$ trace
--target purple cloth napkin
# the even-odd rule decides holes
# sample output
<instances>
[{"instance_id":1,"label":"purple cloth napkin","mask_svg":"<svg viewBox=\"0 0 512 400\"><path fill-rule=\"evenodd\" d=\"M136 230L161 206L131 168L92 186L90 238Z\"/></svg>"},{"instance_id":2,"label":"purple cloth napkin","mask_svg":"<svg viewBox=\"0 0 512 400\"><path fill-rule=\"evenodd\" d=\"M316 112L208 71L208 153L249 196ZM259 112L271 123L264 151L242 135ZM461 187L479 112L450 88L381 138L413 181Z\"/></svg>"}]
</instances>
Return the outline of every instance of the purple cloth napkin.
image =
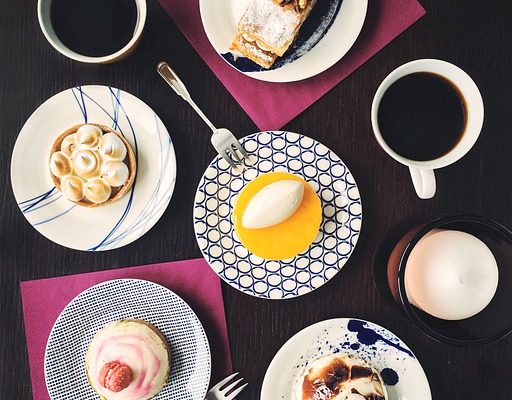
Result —
<instances>
[{"instance_id":1,"label":"purple cloth napkin","mask_svg":"<svg viewBox=\"0 0 512 400\"><path fill-rule=\"evenodd\" d=\"M289 83L269 83L255 80L236 71L219 56L210 44L202 26L199 8L199 0L159 0L160 3L195 49L222 83L261 130L277 130L297 116L350 74L426 13L423 7L415 0L370 0L366 19L361 33L351 50L336 64L328 70L307 80ZM295 101L288 101L291 97Z\"/></svg>"},{"instance_id":2,"label":"purple cloth napkin","mask_svg":"<svg viewBox=\"0 0 512 400\"><path fill-rule=\"evenodd\" d=\"M204 259L190 260L126 268L53 278L22 282L21 289L25 327L34 400L49 399L44 376L44 357L47 339L55 321L67 304L77 295L91 286L111 279L128 278L148 280L169 288L185 300L198 316L208 336L212 354L212 382L216 382L230 373L232 368L229 344L220 281L217 275L213 272Z\"/></svg>"}]
</instances>

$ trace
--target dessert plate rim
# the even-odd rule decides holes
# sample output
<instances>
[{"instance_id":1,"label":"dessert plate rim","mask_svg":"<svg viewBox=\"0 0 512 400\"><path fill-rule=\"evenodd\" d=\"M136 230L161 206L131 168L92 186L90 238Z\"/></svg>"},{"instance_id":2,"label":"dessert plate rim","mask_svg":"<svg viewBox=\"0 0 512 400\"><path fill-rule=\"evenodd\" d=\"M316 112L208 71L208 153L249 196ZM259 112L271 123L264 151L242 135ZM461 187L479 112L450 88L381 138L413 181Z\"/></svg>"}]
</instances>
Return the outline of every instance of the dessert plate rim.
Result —
<instances>
[{"instance_id":1,"label":"dessert plate rim","mask_svg":"<svg viewBox=\"0 0 512 400\"><path fill-rule=\"evenodd\" d=\"M391 368L402 369L398 374L398 382L392 386L385 385L388 392L389 400L432 400L428 379L418 359L406 344L397 336L387 329L375 323L360 318L334 318L317 322L302 329L289 338L280 348L274 356L266 372L262 384L260 400L272 400L276 398L283 400L297 400L294 394L294 385L305 365L299 367L296 363L307 363L317 358L308 356L322 348L324 352L324 344L330 353L324 355L333 354L332 348L336 348L338 352L342 352L362 359L378 369L382 369L382 365ZM383 337L383 341L368 344L368 338L364 337L364 333L351 331L348 326L352 322ZM289 373L294 374L287 382L283 381L283 375ZM408 384L403 382L404 377L416 379L415 383L407 380ZM282 390L276 394L277 386ZM290 359L288 352L294 354ZM370 346L377 346L375 351ZM391 388L395 393L390 395ZM370 360L373 356L375 361ZM413 369L408 372L407 368Z\"/></svg>"},{"instance_id":2,"label":"dessert plate rim","mask_svg":"<svg viewBox=\"0 0 512 400\"><path fill-rule=\"evenodd\" d=\"M255 72L245 72L237 68L222 56L229 51L230 40L227 31L231 31L233 36L236 31L236 22L234 27L230 24L228 30L224 24L220 24L219 21L226 21L226 9L231 11L231 3L237 0L221 0L222 4L217 0L200 0L199 5L202 24L207 37L215 52L233 69L245 75L258 80L270 82L278 82L282 83L300 81L318 75L331 67L344 57L352 47L361 33L366 17L368 6L368 0L341 0L341 6L332 24L325 32L323 37L310 49L302 56L278 68L274 69ZM242 5L246 6L250 0L244 0Z\"/></svg>"},{"instance_id":3,"label":"dessert plate rim","mask_svg":"<svg viewBox=\"0 0 512 400\"><path fill-rule=\"evenodd\" d=\"M36 108L21 128L12 152L10 177L13 193L20 210L29 223L46 238L62 246L77 250L98 251L115 249L129 244L141 237L155 225L165 211L173 195L176 178L176 158L173 143L163 122L149 106L137 97L123 90L104 85L85 85L68 88L53 95ZM128 140L138 159L136 180L126 195L112 204L94 208L82 207L65 199L53 184L48 166L49 152L54 141L60 133L72 126L89 122L103 124L117 130ZM146 153L155 154L155 163L147 163ZM79 230L72 227L82 224Z\"/></svg>"},{"instance_id":4,"label":"dessert plate rim","mask_svg":"<svg viewBox=\"0 0 512 400\"><path fill-rule=\"evenodd\" d=\"M204 347L207 364L207 372L206 376L202 377L204 381L203 387L198 395L194 400L202 400L207 392L211 376L211 350L207 335L201 322L192 308L178 295L170 289L157 283L145 279L127 278L117 278L98 283L84 290L74 297L62 310L52 326L46 345L44 355L44 372L45 382L48 387L49 370L48 361L51 344L54 335L57 328L63 329L67 326L60 327L69 312L72 314L74 310L71 310L76 304L80 302L81 298L88 295L96 290L100 289L104 286L125 284L128 285L131 283L147 287L151 286L174 298L181 309L186 311L190 317L190 321L200 333ZM171 369L165 385L157 394L155 399L174 399L171 397L162 397L162 390L171 383L169 381L173 372L175 355L171 353L170 361L171 363ZM148 322L154 325L162 332L166 328L153 320ZM91 385L86 388L92 395L95 400L98 396ZM97 326L96 332L103 328L105 325ZM169 347L171 346L170 340L166 337ZM84 373L85 375L85 353L84 356ZM47 387L48 392L51 398L50 388ZM126 315L130 314L130 310L126 310ZM118 320L123 318L118 318L111 321ZM173 304L169 302L169 307ZM131 319L127 316L126 319ZM81 306L85 307L85 304Z\"/></svg>"},{"instance_id":5,"label":"dessert plate rim","mask_svg":"<svg viewBox=\"0 0 512 400\"><path fill-rule=\"evenodd\" d=\"M361 229L363 214L361 197L355 179L346 165L334 152L313 138L301 134L285 131L261 131L239 139L251 156L254 166L246 169L243 174L237 174L219 155L209 164L198 185L194 201L193 218L194 230L199 247L205 259L216 274L232 287L254 297L277 300L299 297L319 288L333 278L346 264L356 247ZM242 246L232 225L231 214L236 197L245 185L260 174L272 171L294 173L313 185L322 202L322 224L316 239L309 248L291 259L278 261L264 260L255 256ZM212 194L210 185L218 188Z\"/></svg>"}]
</instances>

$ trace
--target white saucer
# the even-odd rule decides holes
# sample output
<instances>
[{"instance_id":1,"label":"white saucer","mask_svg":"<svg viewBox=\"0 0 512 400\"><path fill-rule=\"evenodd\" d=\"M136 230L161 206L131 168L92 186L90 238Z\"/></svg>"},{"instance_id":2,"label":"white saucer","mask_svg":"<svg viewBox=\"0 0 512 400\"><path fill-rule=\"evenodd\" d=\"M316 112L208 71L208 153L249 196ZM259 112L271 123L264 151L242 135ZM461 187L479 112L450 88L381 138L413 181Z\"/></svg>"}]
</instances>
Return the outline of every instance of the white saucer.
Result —
<instances>
[{"instance_id":1,"label":"white saucer","mask_svg":"<svg viewBox=\"0 0 512 400\"><path fill-rule=\"evenodd\" d=\"M232 40L237 30L237 25L247 6L251 0L199 0L202 22L207 36L215 51L230 65L246 75L259 80L274 82L290 82L305 79L321 73L332 66L346 54L355 42L361 31L367 12L368 0L333 0L328 2L319 0L308 18L302 27L297 40L283 56L268 70L254 71L254 65L246 59L241 57L233 61L229 48ZM246 61L252 65L247 65Z\"/></svg>"},{"instance_id":2,"label":"white saucer","mask_svg":"<svg viewBox=\"0 0 512 400\"><path fill-rule=\"evenodd\" d=\"M287 341L277 353L269 366L263 381L261 393L261 400L298 400L295 396L295 387L302 372L309 362L319 357L338 352L358 357L374 367L381 373L386 384L389 400L432 400L429 383L421 365L409 347L390 331L376 324L363 320L344 318L323 321L310 326L299 332Z\"/></svg>"},{"instance_id":3,"label":"white saucer","mask_svg":"<svg viewBox=\"0 0 512 400\"><path fill-rule=\"evenodd\" d=\"M211 372L211 357L209 344L204 330L194 311L175 293L164 287L149 281L130 279L119 279L101 283L82 292L69 303L58 317L49 336L46 349L44 371L49 395L53 399L66 399L97 400L98 396L88 382L85 367L85 354L95 334L110 322L123 319L141 319L154 325L167 339L171 354L171 371L167 383L154 399L165 400L203 400L208 388Z\"/></svg>"},{"instance_id":4,"label":"white saucer","mask_svg":"<svg viewBox=\"0 0 512 400\"><path fill-rule=\"evenodd\" d=\"M337 155L325 146L311 138L295 133L279 131L253 133L240 140L255 163L242 174L232 170L224 159L218 156L212 161L200 181L196 194L194 208L194 227L198 244L207 262L220 277L234 288L256 297L271 299L291 298L306 294L321 286L333 277L346 263L353 251L358 239L362 221L362 207L360 195L354 178L347 167ZM245 249L235 233L231 217L233 208L238 195L244 186L259 175L271 171L289 172L303 177L317 193L322 203L323 217L319 233L310 247L294 258L280 261L268 261L256 256Z\"/></svg>"},{"instance_id":5,"label":"white saucer","mask_svg":"<svg viewBox=\"0 0 512 400\"><path fill-rule=\"evenodd\" d=\"M143 235L157 222L167 207L173 193L176 177L176 162L174 150L169 134L159 117L143 102L129 93L107 86L82 86L65 90L53 96L36 109L26 122L19 135L14 148L11 163L11 181L14 194L21 211L30 224L47 238L63 246L79 250L95 251L113 249L129 244ZM109 126L121 132L130 143L136 154L137 162L137 176L132 188L123 198L110 205L94 208L81 207L65 199L54 186L49 172L49 160L51 147L55 139L68 128L84 122L98 123Z\"/></svg>"}]
</instances>

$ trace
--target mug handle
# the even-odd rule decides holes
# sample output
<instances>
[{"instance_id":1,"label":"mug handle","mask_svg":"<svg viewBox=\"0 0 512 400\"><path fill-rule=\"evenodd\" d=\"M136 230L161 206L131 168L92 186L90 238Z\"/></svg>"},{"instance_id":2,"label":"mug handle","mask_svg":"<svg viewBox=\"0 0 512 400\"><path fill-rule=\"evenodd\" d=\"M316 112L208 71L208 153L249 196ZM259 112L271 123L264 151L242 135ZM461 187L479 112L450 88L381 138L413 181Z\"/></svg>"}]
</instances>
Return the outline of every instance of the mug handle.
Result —
<instances>
[{"instance_id":1,"label":"mug handle","mask_svg":"<svg viewBox=\"0 0 512 400\"><path fill-rule=\"evenodd\" d=\"M435 176L433 170L429 169L422 169L413 167L409 167L410 172L413 184L417 194L421 199L429 199L433 197L436 191L436 183Z\"/></svg>"}]
</instances>

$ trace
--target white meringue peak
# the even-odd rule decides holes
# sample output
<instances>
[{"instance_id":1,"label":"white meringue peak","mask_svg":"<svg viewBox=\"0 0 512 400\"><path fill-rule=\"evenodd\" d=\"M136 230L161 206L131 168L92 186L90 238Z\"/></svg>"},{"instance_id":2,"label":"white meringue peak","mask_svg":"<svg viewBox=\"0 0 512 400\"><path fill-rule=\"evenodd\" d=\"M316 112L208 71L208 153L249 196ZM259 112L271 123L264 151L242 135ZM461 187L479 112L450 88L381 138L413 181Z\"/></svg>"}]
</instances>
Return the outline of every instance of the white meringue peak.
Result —
<instances>
[{"instance_id":1,"label":"white meringue peak","mask_svg":"<svg viewBox=\"0 0 512 400\"><path fill-rule=\"evenodd\" d=\"M50 159L50 169L53 175L59 178L69 175L73 172L73 169L71 161L63 152L59 151L54 153L53 153Z\"/></svg>"},{"instance_id":2,"label":"white meringue peak","mask_svg":"<svg viewBox=\"0 0 512 400\"><path fill-rule=\"evenodd\" d=\"M86 199L94 203L99 204L103 203L109 199L111 194L111 188L103 179L99 178L95 178L86 182L84 186L84 195Z\"/></svg>"},{"instance_id":3,"label":"white meringue peak","mask_svg":"<svg viewBox=\"0 0 512 400\"><path fill-rule=\"evenodd\" d=\"M71 134L67 136L66 136L61 143L60 150L69 157L71 157L76 146L75 145L75 134Z\"/></svg>"},{"instance_id":4,"label":"white meringue peak","mask_svg":"<svg viewBox=\"0 0 512 400\"><path fill-rule=\"evenodd\" d=\"M64 197L69 200L76 202L80 201L84 197L83 186L83 182L80 178L76 176L69 175L62 178L60 184L60 189Z\"/></svg>"},{"instance_id":5,"label":"white meringue peak","mask_svg":"<svg viewBox=\"0 0 512 400\"><path fill-rule=\"evenodd\" d=\"M100 149L103 153L107 159L117 160L121 161L125 159L127 154L127 150L125 145L123 142L115 133L109 132L101 137Z\"/></svg>"},{"instance_id":6,"label":"white meringue peak","mask_svg":"<svg viewBox=\"0 0 512 400\"><path fill-rule=\"evenodd\" d=\"M99 154L92 150L77 150L73 155L72 160L74 172L80 177L87 179L100 176L101 173L102 161Z\"/></svg>"},{"instance_id":7,"label":"white meringue peak","mask_svg":"<svg viewBox=\"0 0 512 400\"><path fill-rule=\"evenodd\" d=\"M117 187L124 185L128 179L129 175L129 170L126 164L121 161L113 160L111 161L106 161L103 166L102 173L102 177L110 186Z\"/></svg>"},{"instance_id":8,"label":"white meringue peak","mask_svg":"<svg viewBox=\"0 0 512 400\"><path fill-rule=\"evenodd\" d=\"M101 129L94 125L86 125L81 126L77 131L75 135L75 139L77 144L84 146L93 148L98 146L101 137L103 133Z\"/></svg>"}]
</instances>

